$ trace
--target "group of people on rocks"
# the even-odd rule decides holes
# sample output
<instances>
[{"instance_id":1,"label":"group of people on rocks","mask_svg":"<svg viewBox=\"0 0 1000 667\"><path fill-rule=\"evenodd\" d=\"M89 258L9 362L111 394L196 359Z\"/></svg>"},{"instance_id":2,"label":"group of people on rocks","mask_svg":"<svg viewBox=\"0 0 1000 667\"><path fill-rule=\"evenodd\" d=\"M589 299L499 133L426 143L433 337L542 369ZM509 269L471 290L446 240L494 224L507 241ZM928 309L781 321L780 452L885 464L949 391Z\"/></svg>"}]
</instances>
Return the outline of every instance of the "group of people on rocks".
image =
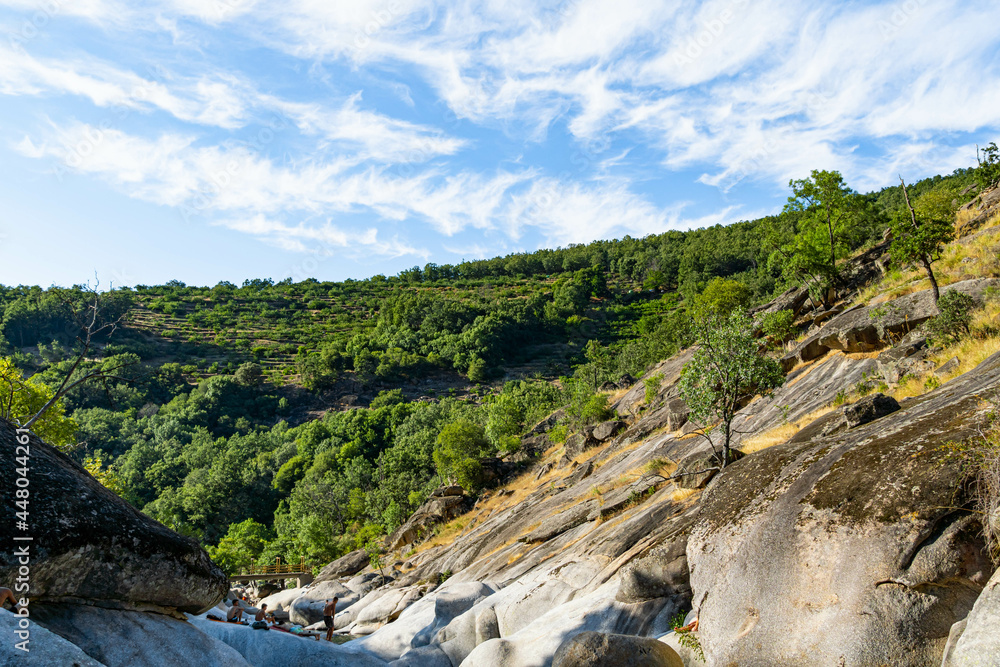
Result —
<instances>
[{"instance_id":1,"label":"group of people on rocks","mask_svg":"<svg viewBox=\"0 0 1000 667\"><path fill-rule=\"evenodd\" d=\"M254 612L249 608L250 602L244 597L234 598L226 616L226 622L247 625L243 618L245 614L253 614L254 619L250 626L254 629L266 630L270 629L287 632L303 636L319 636L315 633L303 632L300 626L291 626L276 620L273 613L267 610L268 605L264 603ZM323 612L323 620L326 631L326 641L331 641L335 630L334 619L339 598L334 597L326 600Z\"/></svg>"}]
</instances>

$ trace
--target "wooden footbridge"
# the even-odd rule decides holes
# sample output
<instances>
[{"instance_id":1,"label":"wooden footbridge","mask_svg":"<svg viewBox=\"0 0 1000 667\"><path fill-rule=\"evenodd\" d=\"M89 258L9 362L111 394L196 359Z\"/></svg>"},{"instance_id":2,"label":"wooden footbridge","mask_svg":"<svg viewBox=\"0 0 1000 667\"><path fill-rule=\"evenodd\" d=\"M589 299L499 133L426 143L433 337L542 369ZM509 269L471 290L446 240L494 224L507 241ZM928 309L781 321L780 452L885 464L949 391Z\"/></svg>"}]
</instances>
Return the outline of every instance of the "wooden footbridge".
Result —
<instances>
[{"instance_id":1,"label":"wooden footbridge","mask_svg":"<svg viewBox=\"0 0 1000 667\"><path fill-rule=\"evenodd\" d=\"M250 567L245 569L239 574L228 577L231 583L255 581L283 581L287 579L296 579L296 587L304 586L313 580L311 570L301 559L299 563L282 563L279 557L274 565L258 565L252 561Z\"/></svg>"}]
</instances>

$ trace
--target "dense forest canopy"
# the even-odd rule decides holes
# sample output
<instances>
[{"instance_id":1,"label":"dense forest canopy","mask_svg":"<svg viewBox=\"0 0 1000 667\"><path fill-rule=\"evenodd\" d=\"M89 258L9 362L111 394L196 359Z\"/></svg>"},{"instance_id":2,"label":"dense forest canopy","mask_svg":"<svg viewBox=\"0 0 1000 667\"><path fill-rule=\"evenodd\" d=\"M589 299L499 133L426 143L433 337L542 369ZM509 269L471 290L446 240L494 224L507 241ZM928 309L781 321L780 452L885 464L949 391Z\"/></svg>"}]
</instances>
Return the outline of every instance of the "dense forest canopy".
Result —
<instances>
[{"instance_id":1,"label":"dense forest canopy","mask_svg":"<svg viewBox=\"0 0 1000 667\"><path fill-rule=\"evenodd\" d=\"M147 514L209 546L217 561L231 571L257 559L300 559L319 565L392 531L444 481L458 481L473 491L487 481L479 460L516 451L523 432L561 405L571 426L608 418L602 383L640 374L691 341L692 313L724 303L757 304L795 284L822 291L837 278L837 261L880 240L888 224L905 206L900 186L860 195L828 172L814 172L810 180L793 182L790 203L779 215L724 226L592 243L448 265L427 264L393 276L335 282L256 279L197 288L176 280L163 285L115 289L101 294L101 317L122 326L98 344L72 373L114 367L114 377L75 386L61 399L56 420L39 426L107 485ZM9 416L22 417L55 389L73 366L81 335L77 312L93 293L80 284L71 288L0 287L0 376L32 388ZM952 210L969 198L982 166L908 185L911 200Z\"/></svg>"}]
</instances>

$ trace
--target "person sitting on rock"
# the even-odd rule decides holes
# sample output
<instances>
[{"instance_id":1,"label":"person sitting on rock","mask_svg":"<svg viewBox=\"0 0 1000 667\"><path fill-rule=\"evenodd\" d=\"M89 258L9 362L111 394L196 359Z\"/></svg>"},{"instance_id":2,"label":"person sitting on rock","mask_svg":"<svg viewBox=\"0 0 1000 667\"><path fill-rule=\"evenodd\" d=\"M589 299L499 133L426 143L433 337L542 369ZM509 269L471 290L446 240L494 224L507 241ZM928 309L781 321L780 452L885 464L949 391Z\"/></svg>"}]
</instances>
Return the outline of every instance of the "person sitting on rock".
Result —
<instances>
[{"instance_id":1,"label":"person sitting on rock","mask_svg":"<svg viewBox=\"0 0 1000 667\"><path fill-rule=\"evenodd\" d=\"M18 601L15 597L12 590L4 587L0 587L0 608L5 607L6 603L10 603L14 612L17 612L20 608Z\"/></svg>"},{"instance_id":2,"label":"person sitting on rock","mask_svg":"<svg viewBox=\"0 0 1000 667\"><path fill-rule=\"evenodd\" d=\"M229 610L227 614L227 622L242 623L243 610L238 599L234 599L232 607Z\"/></svg>"},{"instance_id":3,"label":"person sitting on rock","mask_svg":"<svg viewBox=\"0 0 1000 667\"><path fill-rule=\"evenodd\" d=\"M267 603L261 604L259 609L255 616L255 621L265 621L267 614Z\"/></svg>"},{"instance_id":4,"label":"person sitting on rock","mask_svg":"<svg viewBox=\"0 0 1000 667\"><path fill-rule=\"evenodd\" d=\"M326 640L331 642L334 631L334 618L336 611L336 605L338 601L338 596L328 600L323 612L323 620L327 629Z\"/></svg>"}]
</instances>

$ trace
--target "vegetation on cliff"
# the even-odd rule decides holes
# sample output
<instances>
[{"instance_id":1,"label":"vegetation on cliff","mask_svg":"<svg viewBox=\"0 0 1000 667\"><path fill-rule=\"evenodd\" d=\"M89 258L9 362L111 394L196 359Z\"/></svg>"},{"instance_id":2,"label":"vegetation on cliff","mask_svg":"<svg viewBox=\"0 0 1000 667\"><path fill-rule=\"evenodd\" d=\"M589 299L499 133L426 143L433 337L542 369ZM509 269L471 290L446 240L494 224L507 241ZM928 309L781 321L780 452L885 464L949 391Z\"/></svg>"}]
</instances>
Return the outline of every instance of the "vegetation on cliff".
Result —
<instances>
[{"instance_id":1,"label":"vegetation on cliff","mask_svg":"<svg viewBox=\"0 0 1000 667\"><path fill-rule=\"evenodd\" d=\"M212 547L215 559L232 571L254 560L300 559L320 565L394 530L444 481L458 481L473 490L487 482L482 459L514 453L526 431L557 407L567 407L563 419L572 430L607 419L607 384L641 375L653 364L713 332L702 323L766 301L792 287L806 285L820 302L842 281L843 258L880 241L889 224L908 217L907 194L920 221L947 215L976 194L970 187L993 162L981 167L867 194L856 194L836 172L814 172L808 180L794 181L789 205L777 216L712 228L593 243L444 266L429 264L392 275L340 282L250 280L196 288L179 282L105 292L103 316L125 324L86 355L74 372L78 346L72 305L89 297L87 288L0 287L2 377L12 392L4 404L4 416L26 417L48 399L66 376L115 367L117 377L72 387L36 430L67 450L116 493L161 522ZM763 334L778 347L795 333L788 310L762 316ZM737 402L779 380L770 366L745 382ZM740 344L755 333L741 321Z\"/></svg>"}]
</instances>

